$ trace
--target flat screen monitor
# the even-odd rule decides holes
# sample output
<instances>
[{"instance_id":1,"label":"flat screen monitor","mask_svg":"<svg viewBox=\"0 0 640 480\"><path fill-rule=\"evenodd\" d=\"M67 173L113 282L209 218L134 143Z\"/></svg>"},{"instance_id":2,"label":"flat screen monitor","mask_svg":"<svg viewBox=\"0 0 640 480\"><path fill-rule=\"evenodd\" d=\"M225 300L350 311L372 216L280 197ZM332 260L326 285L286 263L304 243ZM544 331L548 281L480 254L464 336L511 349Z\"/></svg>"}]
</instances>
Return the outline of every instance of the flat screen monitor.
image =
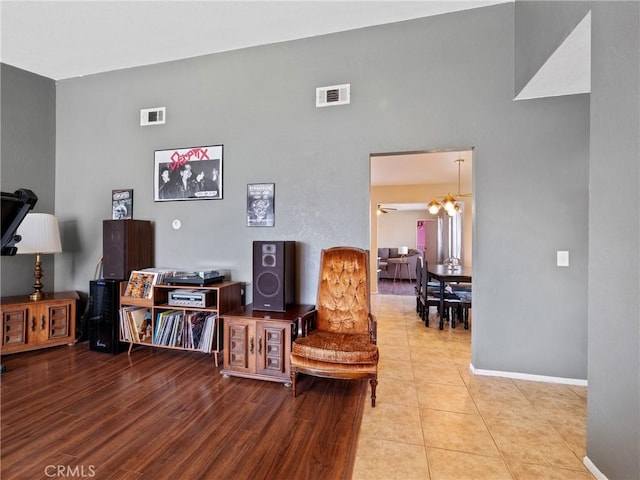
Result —
<instances>
[{"instance_id":1,"label":"flat screen monitor","mask_svg":"<svg viewBox=\"0 0 640 480\"><path fill-rule=\"evenodd\" d=\"M37 201L37 197L31 190L25 189L19 189L13 193L5 192L1 192L1 230L2 236L1 255L15 255L17 248L15 245L20 239L16 234L18 228L28 213L33 207Z\"/></svg>"}]
</instances>

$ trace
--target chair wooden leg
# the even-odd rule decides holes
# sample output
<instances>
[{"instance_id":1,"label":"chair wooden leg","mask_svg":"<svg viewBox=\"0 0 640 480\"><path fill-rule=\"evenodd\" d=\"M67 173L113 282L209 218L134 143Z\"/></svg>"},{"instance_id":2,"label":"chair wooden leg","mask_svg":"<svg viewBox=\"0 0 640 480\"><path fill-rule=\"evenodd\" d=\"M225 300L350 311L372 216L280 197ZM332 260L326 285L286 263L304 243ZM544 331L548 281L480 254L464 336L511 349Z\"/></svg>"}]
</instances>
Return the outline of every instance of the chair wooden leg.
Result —
<instances>
[{"instance_id":1,"label":"chair wooden leg","mask_svg":"<svg viewBox=\"0 0 640 480\"><path fill-rule=\"evenodd\" d=\"M457 317L461 324L462 322L462 318L461 311L459 306L455 306L457 307L451 307L450 311L451 321L450 319L451 324L451 328L455 328L456 326L456 317Z\"/></svg>"},{"instance_id":2,"label":"chair wooden leg","mask_svg":"<svg viewBox=\"0 0 640 480\"><path fill-rule=\"evenodd\" d=\"M292 394L295 399L296 395L296 386L297 372L292 371L290 376L291 378L291 382Z\"/></svg>"},{"instance_id":3,"label":"chair wooden leg","mask_svg":"<svg viewBox=\"0 0 640 480\"><path fill-rule=\"evenodd\" d=\"M378 383L377 378L378 377L375 377L370 379L371 391L371 401L372 407L375 407L376 395L376 387Z\"/></svg>"}]
</instances>

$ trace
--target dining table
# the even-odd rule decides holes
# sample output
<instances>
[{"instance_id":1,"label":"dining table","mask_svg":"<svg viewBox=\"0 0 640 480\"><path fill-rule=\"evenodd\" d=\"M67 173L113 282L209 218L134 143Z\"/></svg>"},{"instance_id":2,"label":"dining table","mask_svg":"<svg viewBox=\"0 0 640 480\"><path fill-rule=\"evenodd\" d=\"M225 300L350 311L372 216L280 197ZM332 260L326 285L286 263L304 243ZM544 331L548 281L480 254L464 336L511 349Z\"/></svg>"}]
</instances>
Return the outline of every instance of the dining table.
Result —
<instances>
[{"instance_id":1,"label":"dining table","mask_svg":"<svg viewBox=\"0 0 640 480\"><path fill-rule=\"evenodd\" d=\"M472 283L472 268L469 266L455 266L440 264L431 264L427 266L428 280L432 279L438 281L440 285L440 291L438 312L440 320L438 325L441 331L444 327L444 311L445 289L447 283Z\"/></svg>"}]
</instances>

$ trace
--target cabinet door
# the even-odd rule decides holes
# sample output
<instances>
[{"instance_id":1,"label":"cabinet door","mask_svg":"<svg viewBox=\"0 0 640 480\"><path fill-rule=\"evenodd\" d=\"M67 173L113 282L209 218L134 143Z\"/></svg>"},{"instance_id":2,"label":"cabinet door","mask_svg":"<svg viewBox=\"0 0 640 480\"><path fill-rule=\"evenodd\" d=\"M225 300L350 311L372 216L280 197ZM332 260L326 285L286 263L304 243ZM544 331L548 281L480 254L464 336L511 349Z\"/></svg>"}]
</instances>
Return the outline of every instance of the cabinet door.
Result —
<instances>
[{"instance_id":1,"label":"cabinet door","mask_svg":"<svg viewBox=\"0 0 640 480\"><path fill-rule=\"evenodd\" d=\"M40 314L39 326L41 334L39 338L39 343L44 343L61 342L70 337L70 304L53 304L51 305L43 305Z\"/></svg>"},{"instance_id":2,"label":"cabinet door","mask_svg":"<svg viewBox=\"0 0 640 480\"><path fill-rule=\"evenodd\" d=\"M24 307L26 316L26 342L25 346L27 346L31 349L38 345L41 334L40 309L37 305Z\"/></svg>"},{"instance_id":3,"label":"cabinet door","mask_svg":"<svg viewBox=\"0 0 640 480\"><path fill-rule=\"evenodd\" d=\"M13 303L7 302L1 306L3 335L1 353L13 353L46 347L71 343L75 340L75 311L76 293L64 292L64 294L47 294L50 298L46 298L41 301L22 301L23 297L28 300L28 296L20 296L21 301Z\"/></svg>"},{"instance_id":4,"label":"cabinet door","mask_svg":"<svg viewBox=\"0 0 640 480\"><path fill-rule=\"evenodd\" d=\"M231 370L242 372L254 372L255 368L255 323L237 318L225 318L225 337L226 347L224 350L225 368Z\"/></svg>"},{"instance_id":5,"label":"cabinet door","mask_svg":"<svg viewBox=\"0 0 640 480\"><path fill-rule=\"evenodd\" d=\"M256 327L257 337L257 373L277 377L289 378L290 377L288 356L290 347L286 340L290 338L290 332L291 326L287 323L263 322L258 322Z\"/></svg>"},{"instance_id":6,"label":"cabinet door","mask_svg":"<svg viewBox=\"0 0 640 480\"><path fill-rule=\"evenodd\" d=\"M3 309L2 314L3 337L2 338L2 353L9 353L15 350L19 351L27 344L28 340L27 334L29 326L29 313L27 308L18 306L18 307Z\"/></svg>"}]
</instances>

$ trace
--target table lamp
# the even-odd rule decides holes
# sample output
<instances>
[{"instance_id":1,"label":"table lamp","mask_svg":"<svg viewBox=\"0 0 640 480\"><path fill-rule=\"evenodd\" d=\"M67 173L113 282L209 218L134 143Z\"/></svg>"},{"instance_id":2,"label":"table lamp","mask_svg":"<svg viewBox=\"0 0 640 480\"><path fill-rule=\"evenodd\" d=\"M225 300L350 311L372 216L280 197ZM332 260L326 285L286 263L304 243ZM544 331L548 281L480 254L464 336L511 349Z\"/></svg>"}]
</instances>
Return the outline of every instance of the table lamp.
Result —
<instances>
[{"instance_id":1,"label":"table lamp","mask_svg":"<svg viewBox=\"0 0 640 480\"><path fill-rule=\"evenodd\" d=\"M398 254L402 257L403 257L408 254L408 247L406 246L400 246L402 247L398 247Z\"/></svg>"},{"instance_id":2,"label":"table lamp","mask_svg":"<svg viewBox=\"0 0 640 480\"><path fill-rule=\"evenodd\" d=\"M41 213L29 213L18 228L17 234L21 236L21 240L16 244L17 248L17 254L36 254L34 274L34 291L30 296L31 301L38 301L42 299L42 291L43 285L41 281L43 274L41 263L41 255L49 253L57 253L62 251L59 231L57 219L54 215Z\"/></svg>"}]
</instances>

